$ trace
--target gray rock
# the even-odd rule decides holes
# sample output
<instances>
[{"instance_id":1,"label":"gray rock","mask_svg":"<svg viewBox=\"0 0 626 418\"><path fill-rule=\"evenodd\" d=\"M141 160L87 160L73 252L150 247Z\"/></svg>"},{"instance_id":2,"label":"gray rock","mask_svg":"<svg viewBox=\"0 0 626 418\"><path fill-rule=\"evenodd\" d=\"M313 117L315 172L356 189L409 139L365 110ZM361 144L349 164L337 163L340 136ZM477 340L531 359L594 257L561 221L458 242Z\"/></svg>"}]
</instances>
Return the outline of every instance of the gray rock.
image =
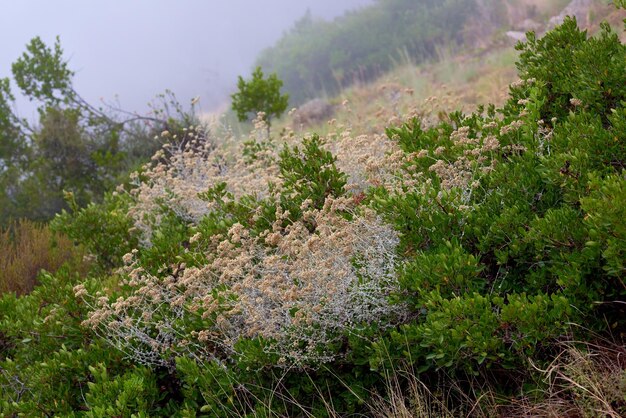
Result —
<instances>
[{"instance_id":1,"label":"gray rock","mask_svg":"<svg viewBox=\"0 0 626 418\"><path fill-rule=\"evenodd\" d=\"M536 33L540 28L541 30L542 25L532 19L526 19L516 25L516 30L523 32L535 31Z\"/></svg>"},{"instance_id":2,"label":"gray rock","mask_svg":"<svg viewBox=\"0 0 626 418\"><path fill-rule=\"evenodd\" d=\"M506 34L509 38L517 42L518 41L525 41L526 39L526 32L514 31L507 31Z\"/></svg>"},{"instance_id":3,"label":"gray rock","mask_svg":"<svg viewBox=\"0 0 626 418\"><path fill-rule=\"evenodd\" d=\"M559 15L552 17L549 21L547 29L550 30L564 22L566 16L575 17L578 23L581 27L588 25L588 17L589 9L591 5L593 0L572 0L563 10Z\"/></svg>"},{"instance_id":4,"label":"gray rock","mask_svg":"<svg viewBox=\"0 0 626 418\"><path fill-rule=\"evenodd\" d=\"M307 102L298 108L293 115L295 126L309 126L329 120L333 116L335 108L328 101L318 98Z\"/></svg>"}]
</instances>

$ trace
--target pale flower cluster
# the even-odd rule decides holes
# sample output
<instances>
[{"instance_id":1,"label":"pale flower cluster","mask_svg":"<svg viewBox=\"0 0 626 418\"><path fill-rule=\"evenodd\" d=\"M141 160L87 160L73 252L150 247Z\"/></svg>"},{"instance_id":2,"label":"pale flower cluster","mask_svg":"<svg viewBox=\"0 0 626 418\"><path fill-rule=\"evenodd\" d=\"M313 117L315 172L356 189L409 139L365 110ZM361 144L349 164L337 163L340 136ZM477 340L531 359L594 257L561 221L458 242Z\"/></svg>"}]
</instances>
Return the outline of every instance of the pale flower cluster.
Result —
<instances>
[{"instance_id":1,"label":"pale flower cluster","mask_svg":"<svg viewBox=\"0 0 626 418\"><path fill-rule=\"evenodd\" d=\"M390 190L394 187L404 159L404 154L400 149L396 141L389 139L386 135L374 134L353 136L348 130L332 137L325 146L337 159L336 164L337 168L348 176L348 187L355 193L363 192L373 186L382 186Z\"/></svg>"},{"instance_id":2,"label":"pale flower cluster","mask_svg":"<svg viewBox=\"0 0 626 418\"><path fill-rule=\"evenodd\" d=\"M129 296L112 301L100 294L90 298L81 286L74 291L94 306L85 324L99 332L133 359L144 364L167 365L167 355L190 355L202 359L219 359L237 354L236 343L242 338L262 337L270 342L266 350L280 355L286 366L323 363L334 359L335 353L326 348L347 332L368 324L379 323L383 327L391 325L405 314L403 305L390 305L388 296L397 288L395 280L397 233L371 210L357 206L353 198L328 198L322 210L306 209L302 219L283 228L283 222L290 214L279 212L272 229L256 237L240 224L234 224L225 237L214 237L206 253L207 263L197 267L174 266L164 278L150 274L135 264L133 253L127 257L127 285L133 289ZM183 318L195 317L206 326L189 331L177 323Z\"/></svg>"},{"instance_id":3,"label":"pale flower cluster","mask_svg":"<svg viewBox=\"0 0 626 418\"><path fill-rule=\"evenodd\" d=\"M473 190L480 185L479 180L482 175L492 170L496 161L493 156L500 148L499 140L494 135L479 135L471 136L469 127L461 126L451 133L450 138L453 142L453 148L462 151L461 155L449 161L445 159L436 159L435 163L429 166L429 170L438 176L442 190L450 190L455 188L461 191L461 205L467 204L471 198ZM438 156L444 152L443 147L435 149L433 155ZM420 156L428 156L427 151Z\"/></svg>"},{"instance_id":4,"label":"pale flower cluster","mask_svg":"<svg viewBox=\"0 0 626 418\"><path fill-rule=\"evenodd\" d=\"M324 146L336 156L338 169L347 174L350 197L335 199L328 197L322 210L310 207L310 200L302 204L303 217L297 221L288 220L291 214L278 212L273 227L259 236L236 223L225 236L203 237L199 231L187 239L192 250L202 260L194 267L177 264L165 266L158 273L146 271L138 262L136 249L122 258L126 266L121 273L130 291L125 296L112 301L102 293L91 295L81 285L75 289L76 295L91 305L92 310L84 325L91 327L137 362L150 365L171 366L168 362L174 355L186 355L202 359L224 359L236 354L236 344L240 339L260 337L272 342L265 349L279 354L285 365L320 363L331 360L335 354L326 347L348 331L380 321L383 328L402 318L405 308L400 304L390 305L388 295L397 289L395 280L397 233L371 210L360 205L362 193L372 186L391 187L405 157L395 142L382 135L362 135L354 137L348 129L337 127L337 132L323 139ZM213 203L202 199L200 194L223 182L233 200L248 195L271 200L270 185L279 191L281 186L278 149L283 145L296 146L302 140L289 132L279 144L269 142L267 126L260 114L247 143L218 143L199 128L189 128L180 139L168 131L161 134L171 140L140 173L135 173L133 187L130 191L134 203L129 211L136 228L143 233L143 247L151 246L152 234L166 212L171 211L192 226L213 210ZM180 324L196 316L203 326L188 329ZM253 157L244 152L251 142L254 149Z\"/></svg>"},{"instance_id":5,"label":"pale flower cluster","mask_svg":"<svg viewBox=\"0 0 626 418\"><path fill-rule=\"evenodd\" d=\"M191 127L187 132L185 138L176 145L168 144L153 157L154 164L145 167L141 175L135 174L133 188L130 192L135 202L129 213L134 220L136 228L143 233L143 246L149 246L152 231L159 222L165 210L171 210L179 217L195 224L212 209L211 203L200 198L199 194L204 192L222 182L227 183L227 190L237 198L246 195L254 195L261 199L268 195L268 183L280 184L276 153L271 148L258 153L255 160L245 160L241 157L243 144L217 147L208 135L198 128ZM263 135L258 131L253 131L252 135Z\"/></svg>"},{"instance_id":6,"label":"pale flower cluster","mask_svg":"<svg viewBox=\"0 0 626 418\"><path fill-rule=\"evenodd\" d=\"M232 141L216 146L217 141L199 128L188 129L182 141L173 141L155 154L153 164L144 166L143 171L133 175L133 187L130 192L135 202L129 213L134 220L135 228L142 232L142 246L150 246L151 236L154 227L159 224L165 211L173 211L176 215L192 224L196 224L213 209L212 202L205 201L198 195L220 183L225 182L228 190L236 199L246 195L253 195L260 199L268 197L269 185L280 187L279 152L283 145L296 146L303 140L291 132L276 143L258 150L253 158L243 158L245 143ZM349 190L356 194L363 192L373 186L383 186L390 190L397 186L402 165L405 161L405 155L394 141L381 134L353 135L349 129L338 127L336 132L322 138L326 148L337 158L336 167L347 175ZM260 114L255 121L255 129L251 132L249 140L269 145L267 127Z\"/></svg>"}]
</instances>

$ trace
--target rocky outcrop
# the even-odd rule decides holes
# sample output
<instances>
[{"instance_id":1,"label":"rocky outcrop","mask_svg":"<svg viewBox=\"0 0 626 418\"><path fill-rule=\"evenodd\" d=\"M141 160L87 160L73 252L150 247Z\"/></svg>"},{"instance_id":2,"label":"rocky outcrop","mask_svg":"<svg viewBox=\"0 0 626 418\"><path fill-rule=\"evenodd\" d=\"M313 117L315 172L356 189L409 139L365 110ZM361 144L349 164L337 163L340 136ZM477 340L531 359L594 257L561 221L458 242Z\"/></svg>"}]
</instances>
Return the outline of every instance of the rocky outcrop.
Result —
<instances>
[{"instance_id":1,"label":"rocky outcrop","mask_svg":"<svg viewBox=\"0 0 626 418\"><path fill-rule=\"evenodd\" d=\"M564 21L566 16L575 17L580 27L585 27L589 25L589 11L594 0L572 0L559 14L551 18L542 32L542 25L531 19L526 19L513 25L514 30L506 32L507 37L515 42L520 41L525 41L526 38L525 33L529 31L533 31L541 34L553 29Z\"/></svg>"},{"instance_id":2,"label":"rocky outcrop","mask_svg":"<svg viewBox=\"0 0 626 418\"><path fill-rule=\"evenodd\" d=\"M563 23L566 16L571 16L576 18L579 26L584 27L589 24L589 10L593 1L594 0L572 0L563 10L560 14L551 18L546 29L549 30Z\"/></svg>"},{"instance_id":3,"label":"rocky outcrop","mask_svg":"<svg viewBox=\"0 0 626 418\"><path fill-rule=\"evenodd\" d=\"M526 39L526 32L518 31L507 31L506 34L508 38L516 42L521 41L525 41Z\"/></svg>"},{"instance_id":4,"label":"rocky outcrop","mask_svg":"<svg viewBox=\"0 0 626 418\"><path fill-rule=\"evenodd\" d=\"M293 115L294 124L297 126L311 126L328 120L334 115L334 106L325 100L317 98L307 102L298 108Z\"/></svg>"}]
</instances>

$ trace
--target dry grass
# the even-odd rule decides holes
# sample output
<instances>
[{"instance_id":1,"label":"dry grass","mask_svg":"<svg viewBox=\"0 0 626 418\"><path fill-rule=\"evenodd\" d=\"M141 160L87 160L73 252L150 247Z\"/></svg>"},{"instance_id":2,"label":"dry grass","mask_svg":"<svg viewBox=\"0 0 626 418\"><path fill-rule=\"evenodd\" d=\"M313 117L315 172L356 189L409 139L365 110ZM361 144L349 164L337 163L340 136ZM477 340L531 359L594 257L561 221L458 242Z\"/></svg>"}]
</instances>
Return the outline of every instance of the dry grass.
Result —
<instances>
[{"instance_id":1,"label":"dry grass","mask_svg":"<svg viewBox=\"0 0 626 418\"><path fill-rule=\"evenodd\" d=\"M517 79L517 71L514 64L518 56L513 46L514 42L501 35L490 39L488 47L456 52L442 48L436 61L415 66L408 57L394 63L394 70L369 83L358 83L341 91L338 96L328 100L337 106L333 124L323 123L310 126L300 126L289 116L285 115L273 124L273 132L279 133L283 129L317 133L323 136L336 130L338 126L347 128L355 135L384 133L385 128L416 115L427 124L438 117L440 111L449 112L455 110L473 112L479 104L493 103L497 106L504 104L508 95L508 85ZM506 5L511 21L520 22L530 14L544 25L550 17L556 15L568 4L570 0L507 0ZM593 3L590 14L590 33L596 33L602 20L608 20L624 40L626 33L622 29L626 11L616 9L612 4L598 0Z\"/></svg>"},{"instance_id":2,"label":"dry grass","mask_svg":"<svg viewBox=\"0 0 626 418\"><path fill-rule=\"evenodd\" d=\"M82 258L72 242L66 237L52 232L46 225L42 225L26 220L21 220L14 223L5 230L0 230L0 293L9 292L14 292L19 295L29 293L37 283L37 275L41 270L54 271L66 262L79 260Z\"/></svg>"},{"instance_id":3,"label":"dry grass","mask_svg":"<svg viewBox=\"0 0 626 418\"><path fill-rule=\"evenodd\" d=\"M598 343L569 343L564 345L563 350L546 369L538 369L543 376L545 388L541 393L508 400L498 397L496 388L481 387L477 393L465 393L451 378L448 383L452 385L446 389L439 384L437 393L432 392L432 385L426 386L415 373L394 371L388 376L385 397L375 394L369 402L371 416L383 418L479 417L534 418L538 417L553 418L593 418L598 417L615 418L626 417L626 345L603 340ZM451 410L449 405L462 405L464 410ZM472 383L468 386L475 391L480 385Z\"/></svg>"},{"instance_id":4,"label":"dry grass","mask_svg":"<svg viewBox=\"0 0 626 418\"><path fill-rule=\"evenodd\" d=\"M379 418L454 418L455 414L449 410L443 401L433 394L425 384L413 373L394 373L387 377L387 392L385 397L376 394L369 403L370 411L373 416Z\"/></svg>"},{"instance_id":5,"label":"dry grass","mask_svg":"<svg viewBox=\"0 0 626 418\"><path fill-rule=\"evenodd\" d=\"M384 396L375 394L366 402L369 409L368 416L379 418L455 418L466 417L487 418L504 417L498 411L498 405L502 400L494 389L478 382L478 380L463 383L457 378L444 374L439 375L437 383L425 383L415 371L410 368L399 370L393 370L386 374L386 387Z\"/></svg>"},{"instance_id":6,"label":"dry grass","mask_svg":"<svg viewBox=\"0 0 626 418\"><path fill-rule=\"evenodd\" d=\"M546 369L538 370L544 375L546 391L533 397L523 397L513 400L507 400L497 395L496 389L482 386L476 382L468 382L469 386L463 389L450 376L438 385L426 385L412 369L392 370L387 372L385 394L374 393L369 399L362 399L368 409L364 416L379 418L445 418L468 417L491 418L594 418L598 417L619 418L626 416L626 346L604 340L597 344L589 343L565 344L562 352ZM273 404L280 403L298 406L297 401L288 395L289 391L282 387L272 390L271 401L262 402L267 408L268 416L280 416L271 414ZM332 397L321 388L317 388L319 399L323 401L328 416L338 418L344 416L335 409ZM301 407L302 417L314 417L305 407ZM450 405L456 405L454 410Z\"/></svg>"},{"instance_id":7,"label":"dry grass","mask_svg":"<svg viewBox=\"0 0 626 418\"><path fill-rule=\"evenodd\" d=\"M273 124L273 132L279 132L283 129L294 130L299 133L314 132L324 136L341 128L349 130L353 135L372 134L384 134L386 128L416 116L426 124L437 122L440 114L457 110L473 112L479 103L493 103L501 106L507 97L508 85L517 79L514 63L517 58L517 53L511 45L473 54L455 56L442 51L441 61L416 66L408 62L398 63L395 69L373 82L355 85L342 91L339 96L330 100L335 106L335 114L331 123L325 122L309 126L299 126L291 116L285 116Z\"/></svg>"},{"instance_id":8,"label":"dry grass","mask_svg":"<svg viewBox=\"0 0 626 418\"><path fill-rule=\"evenodd\" d=\"M547 388L542 401L525 398L514 401L511 405L501 409L502 416L523 418L530 417L551 417L592 418L597 417L618 418L626 416L626 346L605 341L597 344L591 343L567 344L559 356L544 370L539 370L543 373Z\"/></svg>"}]
</instances>

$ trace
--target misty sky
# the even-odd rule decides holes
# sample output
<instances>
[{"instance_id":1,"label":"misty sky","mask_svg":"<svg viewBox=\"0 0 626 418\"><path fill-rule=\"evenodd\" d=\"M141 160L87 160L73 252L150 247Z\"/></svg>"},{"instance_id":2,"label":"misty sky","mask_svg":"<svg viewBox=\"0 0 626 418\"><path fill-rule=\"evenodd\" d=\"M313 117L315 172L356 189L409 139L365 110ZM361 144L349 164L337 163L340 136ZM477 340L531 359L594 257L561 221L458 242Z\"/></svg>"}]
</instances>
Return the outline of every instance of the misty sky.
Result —
<instances>
[{"instance_id":1,"label":"misty sky","mask_svg":"<svg viewBox=\"0 0 626 418\"><path fill-rule=\"evenodd\" d=\"M74 83L76 90L90 102L97 104L101 98L111 101L118 95L120 104L125 109L143 111L154 96L168 88L174 91L184 104L194 96L201 96L201 109L207 111L228 96L234 87L237 75L249 76L256 56L261 50L271 45L309 9L315 17L331 19L342 14L347 10L371 3L371 0L84 0L16 0L5 2L0 13L0 77L10 76L10 65L24 52L26 43L34 36L39 36L49 45L53 44L55 36L59 35L70 68L76 72ZM23 116L27 116L29 106L22 104L18 107Z\"/></svg>"}]
</instances>

